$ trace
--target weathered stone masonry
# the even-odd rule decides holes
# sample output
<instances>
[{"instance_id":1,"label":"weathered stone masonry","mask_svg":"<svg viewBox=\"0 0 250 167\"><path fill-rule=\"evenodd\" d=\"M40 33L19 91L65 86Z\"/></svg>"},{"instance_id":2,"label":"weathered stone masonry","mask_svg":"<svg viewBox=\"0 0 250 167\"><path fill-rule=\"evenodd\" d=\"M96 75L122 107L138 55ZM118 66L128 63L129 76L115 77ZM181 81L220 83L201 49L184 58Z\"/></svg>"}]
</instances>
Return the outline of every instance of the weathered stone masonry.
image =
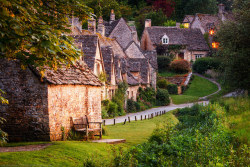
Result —
<instances>
[{"instance_id":1,"label":"weathered stone masonry","mask_svg":"<svg viewBox=\"0 0 250 167\"><path fill-rule=\"evenodd\" d=\"M62 140L62 132L61 128L64 127L65 136L72 127L70 117L79 117L87 115L92 122L97 121L101 121L101 86L93 75L87 76L88 70L83 76L79 75L75 69L67 73L66 72L61 76L66 77L71 77L71 79L57 78L56 77L56 73L49 73L52 79L56 78L55 81L65 82L66 81L72 84L53 84L46 82L41 82L41 78L34 73L28 67L26 70L22 70L19 63L15 61L0 60L0 88L6 92L6 97L9 101L9 105L0 105L0 117L7 119L3 130L7 132L9 136L9 141L27 141ZM87 82L93 85L81 84L74 84L72 81L80 83ZM78 75L80 79L78 81L73 77Z\"/></svg>"},{"instance_id":2,"label":"weathered stone masonry","mask_svg":"<svg viewBox=\"0 0 250 167\"><path fill-rule=\"evenodd\" d=\"M49 140L49 134L50 130L48 124L49 126L49 120L47 94L48 94L47 89L48 85L45 83L41 83L37 77L27 68L26 70L22 70L19 63L13 61L9 62L5 60L0 60L0 88L6 92L6 97L9 101L9 105L0 105L0 117L5 118L7 122L4 125L3 130L7 132L9 136L9 141L21 141L44 140Z\"/></svg>"}]
</instances>

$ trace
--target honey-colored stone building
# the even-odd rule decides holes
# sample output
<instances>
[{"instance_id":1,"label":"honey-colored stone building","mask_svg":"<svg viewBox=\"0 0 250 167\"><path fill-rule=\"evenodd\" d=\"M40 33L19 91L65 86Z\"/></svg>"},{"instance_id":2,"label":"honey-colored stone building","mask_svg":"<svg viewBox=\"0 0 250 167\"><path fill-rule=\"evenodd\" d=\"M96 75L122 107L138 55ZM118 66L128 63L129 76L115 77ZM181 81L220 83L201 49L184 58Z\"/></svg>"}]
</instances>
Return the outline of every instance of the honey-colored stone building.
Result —
<instances>
[{"instance_id":1,"label":"honey-colored stone building","mask_svg":"<svg viewBox=\"0 0 250 167\"><path fill-rule=\"evenodd\" d=\"M207 56L207 55L209 51L209 47L204 38L203 35L199 29L185 29L187 28L182 29L177 27L153 26L151 26L151 21L152 20L148 19L145 22L145 28L143 32L141 40L141 44L140 46L142 50L148 51L152 51L156 50L160 47L166 48L166 53L172 52L167 50L168 46L180 46L180 50L178 52L172 53L175 54L175 59L184 59L188 61L194 61L198 59L199 58Z\"/></svg>"},{"instance_id":2,"label":"honey-colored stone building","mask_svg":"<svg viewBox=\"0 0 250 167\"><path fill-rule=\"evenodd\" d=\"M6 97L9 101L9 105L5 104L0 105L0 117L6 118L6 123L4 123L3 130L9 134L9 141L47 141L62 140L62 136L64 133L67 137L68 131L72 128L71 117L80 117L87 115L90 121L101 121L101 88L102 84L98 78L93 73L84 62L77 63L69 68L64 66L56 71L48 69L45 72L44 77L41 77L39 71L31 67L26 68L25 70L21 69L19 61L8 61L1 58L0 65L0 88L6 92Z\"/></svg>"}]
</instances>

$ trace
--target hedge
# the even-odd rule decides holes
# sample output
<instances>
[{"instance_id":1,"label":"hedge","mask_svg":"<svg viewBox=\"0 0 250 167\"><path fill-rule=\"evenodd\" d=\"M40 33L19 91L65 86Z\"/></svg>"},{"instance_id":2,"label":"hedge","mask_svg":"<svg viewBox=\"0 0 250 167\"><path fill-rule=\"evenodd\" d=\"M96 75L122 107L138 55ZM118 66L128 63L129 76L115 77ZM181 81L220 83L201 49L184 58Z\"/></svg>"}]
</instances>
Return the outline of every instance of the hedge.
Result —
<instances>
[{"instance_id":1,"label":"hedge","mask_svg":"<svg viewBox=\"0 0 250 167\"><path fill-rule=\"evenodd\" d=\"M157 57L158 69L160 71L165 71L169 70L170 65L171 61L172 61L170 57L166 56L159 56Z\"/></svg>"},{"instance_id":2,"label":"hedge","mask_svg":"<svg viewBox=\"0 0 250 167\"><path fill-rule=\"evenodd\" d=\"M195 63L193 65L193 71L198 73L203 74L209 69L214 69L216 70L220 68L221 64L220 60L217 58L207 57L203 57L205 58L201 58L195 61Z\"/></svg>"},{"instance_id":3,"label":"hedge","mask_svg":"<svg viewBox=\"0 0 250 167\"><path fill-rule=\"evenodd\" d=\"M178 88L176 84L169 84L168 86L167 84L167 89L170 95L171 94L178 94Z\"/></svg>"}]
</instances>

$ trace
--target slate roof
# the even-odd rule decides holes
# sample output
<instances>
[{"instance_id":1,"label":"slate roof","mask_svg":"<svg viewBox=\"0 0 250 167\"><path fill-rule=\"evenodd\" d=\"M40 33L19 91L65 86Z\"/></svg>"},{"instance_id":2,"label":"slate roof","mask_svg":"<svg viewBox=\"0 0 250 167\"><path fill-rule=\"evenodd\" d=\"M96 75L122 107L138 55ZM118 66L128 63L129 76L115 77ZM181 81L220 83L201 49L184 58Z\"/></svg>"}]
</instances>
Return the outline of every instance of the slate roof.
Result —
<instances>
[{"instance_id":1,"label":"slate roof","mask_svg":"<svg viewBox=\"0 0 250 167\"><path fill-rule=\"evenodd\" d=\"M44 74L43 81L44 82L48 82L49 84L60 85L84 85L101 86L102 84L101 82L93 73L84 62L80 61L82 62L76 62L75 65L71 65L68 69L66 66L67 65L62 65L62 67L56 70L48 69L50 68L45 68L46 70ZM39 77L41 77L39 72L38 69L35 69L30 66L30 69L36 73Z\"/></svg>"},{"instance_id":2,"label":"slate roof","mask_svg":"<svg viewBox=\"0 0 250 167\"><path fill-rule=\"evenodd\" d=\"M196 14L196 17L198 17L200 21L202 27L207 33L209 30L209 26L212 24L210 23L214 24L215 28L216 27L220 24L221 20L220 19L217 15L203 14Z\"/></svg>"},{"instance_id":3,"label":"slate roof","mask_svg":"<svg viewBox=\"0 0 250 167\"><path fill-rule=\"evenodd\" d=\"M198 29L185 29L175 28L165 27L161 27L153 26L155 27L147 28L149 35L150 38L154 45L155 44L160 44L161 42L162 37L166 34L169 38L169 44L184 45L186 45L188 50L197 51L207 51L210 49L209 48L200 30ZM149 57L150 62L154 68L155 67L157 66L157 60L154 60L157 58L151 59L150 60L150 56L146 55L151 53L149 53L145 54L144 54L148 59Z\"/></svg>"},{"instance_id":4,"label":"slate roof","mask_svg":"<svg viewBox=\"0 0 250 167\"><path fill-rule=\"evenodd\" d=\"M154 51L144 51L145 58L146 57L149 61L149 62L153 68L157 70L158 68L157 57L157 53L154 49Z\"/></svg>"},{"instance_id":5,"label":"slate roof","mask_svg":"<svg viewBox=\"0 0 250 167\"><path fill-rule=\"evenodd\" d=\"M183 21L183 23L191 23L193 20L195 16L193 15L186 15Z\"/></svg>"},{"instance_id":6,"label":"slate roof","mask_svg":"<svg viewBox=\"0 0 250 167\"><path fill-rule=\"evenodd\" d=\"M142 51L140 47L133 41L132 40L124 50L126 54L129 58L145 58L145 56L144 56Z\"/></svg>"},{"instance_id":7,"label":"slate roof","mask_svg":"<svg viewBox=\"0 0 250 167\"><path fill-rule=\"evenodd\" d=\"M112 60L113 52L111 47L107 46L108 47L101 47L101 50L103 58L105 71L108 76L107 75L107 79L110 83L111 80L112 66Z\"/></svg>"},{"instance_id":8,"label":"slate roof","mask_svg":"<svg viewBox=\"0 0 250 167\"><path fill-rule=\"evenodd\" d=\"M111 25L109 22L105 21L104 20L105 32L105 36L107 36L108 37L114 29L118 23L119 23L120 19L118 20L112 21Z\"/></svg>"},{"instance_id":9,"label":"slate roof","mask_svg":"<svg viewBox=\"0 0 250 167\"><path fill-rule=\"evenodd\" d=\"M139 83L137 79L135 79L133 75L129 72L127 74L127 81L129 85L139 85Z\"/></svg>"},{"instance_id":10,"label":"slate roof","mask_svg":"<svg viewBox=\"0 0 250 167\"><path fill-rule=\"evenodd\" d=\"M143 84L147 84L149 82L148 79L149 68L148 63L148 59L144 58L129 58L128 61L129 67L129 71L134 72L140 71L138 72L140 72L141 80L139 82ZM138 67L134 67L134 65L136 65L137 63ZM138 65L139 64L141 65ZM134 70L136 71L133 71Z\"/></svg>"},{"instance_id":11,"label":"slate roof","mask_svg":"<svg viewBox=\"0 0 250 167\"><path fill-rule=\"evenodd\" d=\"M187 49L191 51L209 51L209 49L208 44L207 44L201 31L199 30L201 29L181 29L186 40L188 42Z\"/></svg>"},{"instance_id":12,"label":"slate roof","mask_svg":"<svg viewBox=\"0 0 250 167\"><path fill-rule=\"evenodd\" d=\"M168 36L169 40L169 45L186 45L187 43L180 29L175 27L169 27L157 26L153 26L151 27L147 27L146 30L147 30L152 43L155 44L160 44L163 36L166 35Z\"/></svg>"},{"instance_id":13,"label":"slate roof","mask_svg":"<svg viewBox=\"0 0 250 167\"><path fill-rule=\"evenodd\" d=\"M98 44L98 36L96 35L77 35L73 36L75 39L75 43L81 43L81 48L84 54L83 59L91 70L94 71L94 67L95 61L96 52Z\"/></svg>"}]
</instances>

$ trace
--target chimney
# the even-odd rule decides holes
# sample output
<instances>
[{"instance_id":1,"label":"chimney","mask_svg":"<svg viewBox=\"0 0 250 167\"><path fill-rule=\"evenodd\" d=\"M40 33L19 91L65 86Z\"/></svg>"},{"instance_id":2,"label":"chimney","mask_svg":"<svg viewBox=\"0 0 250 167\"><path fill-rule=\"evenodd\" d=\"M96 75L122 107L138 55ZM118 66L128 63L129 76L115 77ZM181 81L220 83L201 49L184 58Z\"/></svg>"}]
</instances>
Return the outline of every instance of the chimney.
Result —
<instances>
[{"instance_id":1,"label":"chimney","mask_svg":"<svg viewBox=\"0 0 250 167\"><path fill-rule=\"evenodd\" d=\"M145 22L145 29L147 27L151 27L151 19L146 19Z\"/></svg>"},{"instance_id":2,"label":"chimney","mask_svg":"<svg viewBox=\"0 0 250 167\"><path fill-rule=\"evenodd\" d=\"M95 35L96 31L96 20L93 18L92 18L88 20L88 30L94 33Z\"/></svg>"},{"instance_id":3,"label":"chimney","mask_svg":"<svg viewBox=\"0 0 250 167\"><path fill-rule=\"evenodd\" d=\"M105 36L105 28L103 23L103 19L101 15L98 20L98 25L97 32L101 34L103 36Z\"/></svg>"},{"instance_id":4,"label":"chimney","mask_svg":"<svg viewBox=\"0 0 250 167\"><path fill-rule=\"evenodd\" d=\"M176 27L179 28L180 28L180 25L182 25L178 22L176 22Z\"/></svg>"},{"instance_id":5,"label":"chimney","mask_svg":"<svg viewBox=\"0 0 250 167\"><path fill-rule=\"evenodd\" d=\"M113 9L111 11L110 18L110 22L111 24L114 20L115 22L115 14Z\"/></svg>"},{"instance_id":6,"label":"chimney","mask_svg":"<svg viewBox=\"0 0 250 167\"><path fill-rule=\"evenodd\" d=\"M223 14L225 10L225 5L221 3L221 4L218 5L219 10L219 14Z\"/></svg>"}]
</instances>

